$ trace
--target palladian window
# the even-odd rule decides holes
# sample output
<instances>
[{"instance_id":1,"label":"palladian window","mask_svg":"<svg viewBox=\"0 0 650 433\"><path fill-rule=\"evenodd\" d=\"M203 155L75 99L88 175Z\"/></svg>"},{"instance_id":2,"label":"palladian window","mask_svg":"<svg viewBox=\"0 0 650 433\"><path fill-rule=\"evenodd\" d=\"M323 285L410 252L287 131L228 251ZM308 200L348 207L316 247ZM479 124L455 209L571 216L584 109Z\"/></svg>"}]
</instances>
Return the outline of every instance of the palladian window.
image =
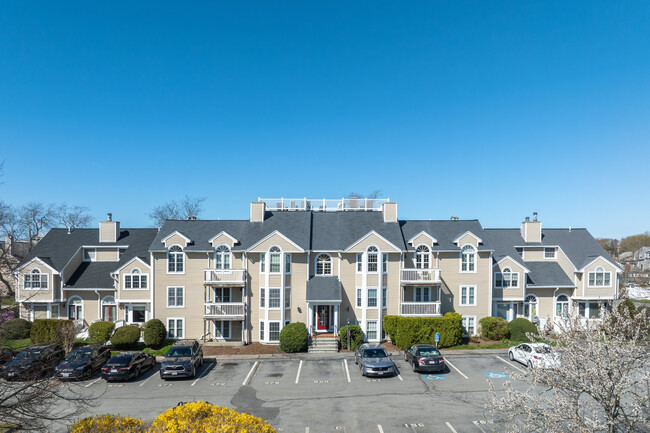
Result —
<instances>
[{"instance_id":1,"label":"palladian window","mask_svg":"<svg viewBox=\"0 0 650 433\"><path fill-rule=\"evenodd\" d=\"M183 252L180 246L174 245L169 249L168 256L168 273L184 273L184 257Z\"/></svg>"},{"instance_id":2,"label":"palladian window","mask_svg":"<svg viewBox=\"0 0 650 433\"><path fill-rule=\"evenodd\" d=\"M225 245L219 245L215 251L215 269L222 269L227 270L231 268L231 253L229 248Z\"/></svg>"},{"instance_id":3,"label":"palladian window","mask_svg":"<svg viewBox=\"0 0 650 433\"><path fill-rule=\"evenodd\" d=\"M332 275L332 260L330 256L325 254L322 254L317 257L316 262L316 275Z\"/></svg>"},{"instance_id":4,"label":"palladian window","mask_svg":"<svg viewBox=\"0 0 650 433\"><path fill-rule=\"evenodd\" d=\"M430 269L430 251L428 247L423 245L417 247L416 252L416 269Z\"/></svg>"},{"instance_id":5,"label":"palladian window","mask_svg":"<svg viewBox=\"0 0 650 433\"><path fill-rule=\"evenodd\" d=\"M475 264L475 257L476 255L474 247L470 245L466 245L462 248L461 257L461 272L475 272L476 269Z\"/></svg>"}]
</instances>

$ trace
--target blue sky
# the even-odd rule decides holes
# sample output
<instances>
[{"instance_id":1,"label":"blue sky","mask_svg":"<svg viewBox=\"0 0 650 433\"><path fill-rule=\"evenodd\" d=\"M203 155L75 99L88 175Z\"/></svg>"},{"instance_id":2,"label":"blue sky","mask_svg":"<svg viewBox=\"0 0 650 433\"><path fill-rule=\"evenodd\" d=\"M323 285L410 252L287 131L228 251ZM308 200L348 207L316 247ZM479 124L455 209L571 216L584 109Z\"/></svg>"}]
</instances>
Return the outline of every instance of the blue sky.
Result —
<instances>
[{"instance_id":1,"label":"blue sky","mask_svg":"<svg viewBox=\"0 0 650 433\"><path fill-rule=\"evenodd\" d=\"M102 2L43 2L5 1L0 13L0 159L5 161L4 184L0 186L0 199L15 204L37 201L86 205L98 220L110 212L125 226L150 226L149 212L156 204L189 195L207 197L203 218L248 218L250 201L261 197L341 198L352 191L367 193L377 190L398 203L400 219L478 218L485 227L517 227L525 216L537 210L545 227L587 227L596 236L620 237L650 230L647 180L650 140L650 3L644 1L374 2Z\"/></svg>"}]
</instances>

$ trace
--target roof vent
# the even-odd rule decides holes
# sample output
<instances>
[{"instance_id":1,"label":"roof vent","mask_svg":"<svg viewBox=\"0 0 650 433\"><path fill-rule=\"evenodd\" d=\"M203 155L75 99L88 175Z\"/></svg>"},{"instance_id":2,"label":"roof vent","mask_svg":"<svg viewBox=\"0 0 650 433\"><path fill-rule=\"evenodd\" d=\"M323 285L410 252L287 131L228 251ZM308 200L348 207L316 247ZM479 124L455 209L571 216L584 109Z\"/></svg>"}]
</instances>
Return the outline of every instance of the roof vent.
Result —
<instances>
[{"instance_id":1,"label":"roof vent","mask_svg":"<svg viewBox=\"0 0 650 433\"><path fill-rule=\"evenodd\" d=\"M526 216L528 217L525 217L525 222L530 222L530 217Z\"/></svg>"},{"instance_id":2,"label":"roof vent","mask_svg":"<svg viewBox=\"0 0 650 433\"><path fill-rule=\"evenodd\" d=\"M107 221L112 221L112 213L108 213L107 216Z\"/></svg>"},{"instance_id":3,"label":"roof vent","mask_svg":"<svg viewBox=\"0 0 650 433\"><path fill-rule=\"evenodd\" d=\"M451 216L450 220L451 219L453 221L458 221L459 219L459 217L455 216Z\"/></svg>"},{"instance_id":4,"label":"roof vent","mask_svg":"<svg viewBox=\"0 0 650 433\"><path fill-rule=\"evenodd\" d=\"M533 221L537 221L538 214L537 212L533 212Z\"/></svg>"}]
</instances>

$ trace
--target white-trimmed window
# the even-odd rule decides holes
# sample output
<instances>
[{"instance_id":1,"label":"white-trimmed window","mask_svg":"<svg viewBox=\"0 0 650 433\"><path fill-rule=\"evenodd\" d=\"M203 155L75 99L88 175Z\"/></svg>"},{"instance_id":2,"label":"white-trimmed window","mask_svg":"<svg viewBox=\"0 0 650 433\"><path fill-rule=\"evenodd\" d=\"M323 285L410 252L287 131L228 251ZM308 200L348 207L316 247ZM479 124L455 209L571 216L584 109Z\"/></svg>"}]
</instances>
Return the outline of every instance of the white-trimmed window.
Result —
<instances>
[{"instance_id":1,"label":"white-trimmed window","mask_svg":"<svg viewBox=\"0 0 650 433\"><path fill-rule=\"evenodd\" d=\"M607 287L611 286L611 272L607 272L601 267L597 267L594 272L589 272L588 277L588 287Z\"/></svg>"},{"instance_id":2,"label":"white-trimmed window","mask_svg":"<svg viewBox=\"0 0 650 433\"><path fill-rule=\"evenodd\" d=\"M231 321L214 321L214 334L217 339L231 339Z\"/></svg>"},{"instance_id":3,"label":"white-trimmed window","mask_svg":"<svg viewBox=\"0 0 650 433\"><path fill-rule=\"evenodd\" d=\"M413 290L413 302L431 302L431 287L415 287Z\"/></svg>"},{"instance_id":4,"label":"white-trimmed window","mask_svg":"<svg viewBox=\"0 0 650 433\"><path fill-rule=\"evenodd\" d=\"M563 294L562 294L558 296L557 296L556 300L555 311L555 316L560 317L567 317L569 310L569 301L567 296Z\"/></svg>"},{"instance_id":5,"label":"white-trimmed window","mask_svg":"<svg viewBox=\"0 0 650 433\"><path fill-rule=\"evenodd\" d=\"M280 335L280 322L278 321L270 321L269 324L269 341L279 341Z\"/></svg>"},{"instance_id":6,"label":"white-trimmed window","mask_svg":"<svg viewBox=\"0 0 650 433\"><path fill-rule=\"evenodd\" d=\"M269 294L269 300L268 304L269 308L272 308L277 309L281 307L280 300L280 288L269 288L268 292Z\"/></svg>"},{"instance_id":7,"label":"white-trimmed window","mask_svg":"<svg viewBox=\"0 0 650 433\"><path fill-rule=\"evenodd\" d=\"M125 318L128 323L145 323L147 319L147 306L142 304L138 305L127 305L125 308Z\"/></svg>"},{"instance_id":8,"label":"white-trimmed window","mask_svg":"<svg viewBox=\"0 0 650 433\"><path fill-rule=\"evenodd\" d=\"M386 274L388 269L388 254L383 253L382 256L382 273Z\"/></svg>"},{"instance_id":9,"label":"white-trimmed window","mask_svg":"<svg viewBox=\"0 0 650 433\"><path fill-rule=\"evenodd\" d=\"M261 341L265 340L265 334L264 321L260 321L259 323L260 327L260 332L259 337Z\"/></svg>"},{"instance_id":10,"label":"white-trimmed window","mask_svg":"<svg viewBox=\"0 0 650 433\"><path fill-rule=\"evenodd\" d=\"M544 248L544 258L547 259L555 259L556 257L556 248L551 247L548 247Z\"/></svg>"},{"instance_id":11,"label":"white-trimmed window","mask_svg":"<svg viewBox=\"0 0 650 433\"><path fill-rule=\"evenodd\" d=\"M116 314L117 316L117 306L114 296L105 296L101 301L101 307L102 315L101 317L103 321L115 322L117 319Z\"/></svg>"},{"instance_id":12,"label":"white-trimmed window","mask_svg":"<svg viewBox=\"0 0 650 433\"><path fill-rule=\"evenodd\" d=\"M48 289L48 274L41 273L40 269L35 268L29 273L24 275L24 289L31 290Z\"/></svg>"},{"instance_id":13,"label":"white-trimmed window","mask_svg":"<svg viewBox=\"0 0 650 433\"><path fill-rule=\"evenodd\" d=\"M509 268L505 267L501 273L495 273L495 287L500 288L519 288L519 273L514 272Z\"/></svg>"},{"instance_id":14,"label":"white-trimmed window","mask_svg":"<svg viewBox=\"0 0 650 433\"><path fill-rule=\"evenodd\" d=\"M83 301L81 297L77 296L73 296L69 298L67 303L68 311L68 319L73 320L83 320L84 316L83 307Z\"/></svg>"},{"instance_id":15,"label":"white-trimmed window","mask_svg":"<svg viewBox=\"0 0 650 433\"><path fill-rule=\"evenodd\" d=\"M184 255L181 247L177 245L174 245L169 248L168 253L168 273L184 273Z\"/></svg>"},{"instance_id":16,"label":"white-trimmed window","mask_svg":"<svg viewBox=\"0 0 650 433\"><path fill-rule=\"evenodd\" d=\"M215 269L221 269L226 270L231 269L231 252L229 247L225 245L219 245L215 251Z\"/></svg>"},{"instance_id":17,"label":"white-trimmed window","mask_svg":"<svg viewBox=\"0 0 650 433\"><path fill-rule=\"evenodd\" d=\"M377 289L375 288L369 288L367 291L367 307L377 307Z\"/></svg>"},{"instance_id":18,"label":"white-trimmed window","mask_svg":"<svg viewBox=\"0 0 650 433\"><path fill-rule=\"evenodd\" d=\"M476 317L474 316L463 316L462 319L462 325L464 334L468 336L472 336L475 335L476 331Z\"/></svg>"},{"instance_id":19,"label":"white-trimmed window","mask_svg":"<svg viewBox=\"0 0 650 433\"><path fill-rule=\"evenodd\" d=\"M332 275L332 259L329 255L325 254L320 254L316 259L316 275Z\"/></svg>"},{"instance_id":20,"label":"white-trimmed window","mask_svg":"<svg viewBox=\"0 0 650 433\"><path fill-rule=\"evenodd\" d=\"M425 245L419 245L416 250L415 259L416 269L430 269L431 260L431 256L430 249Z\"/></svg>"},{"instance_id":21,"label":"white-trimmed window","mask_svg":"<svg viewBox=\"0 0 650 433\"><path fill-rule=\"evenodd\" d=\"M366 322L367 326L367 333L366 331L367 340L371 341L379 339L377 337L377 321L368 321Z\"/></svg>"},{"instance_id":22,"label":"white-trimmed window","mask_svg":"<svg viewBox=\"0 0 650 433\"><path fill-rule=\"evenodd\" d=\"M265 308L266 303L265 300L265 288L260 288L260 308Z\"/></svg>"},{"instance_id":23,"label":"white-trimmed window","mask_svg":"<svg viewBox=\"0 0 650 433\"><path fill-rule=\"evenodd\" d=\"M462 247L461 254L461 272L476 272L476 252L475 248L471 245L466 245Z\"/></svg>"},{"instance_id":24,"label":"white-trimmed window","mask_svg":"<svg viewBox=\"0 0 650 433\"><path fill-rule=\"evenodd\" d=\"M367 250L367 272L370 273L374 273L378 271L378 250L375 246L370 246Z\"/></svg>"},{"instance_id":25,"label":"white-trimmed window","mask_svg":"<svg viewBox=\"0 0 650 433\"><path fill-rule=\"evenodd\" d=\"M356 271L357 273L361 273L363 268L363 254L359 253L357 254L356 255L356 262L357 266L356 267Z\"/></svg>"},{"instance_id":26,"label":"white-trimmed window","mask_svg":"<svg viewBox=\"0 0 650 433\"><path fill-rule=\"evenodd\" d=\"M270 273L281 273L281 249L276 246L272 246L269 250L270 261L270 265L269 269Z\"/></svg>"},{"instance_id":27,"label":"white-trimmed window","mask_svg":"<svg viewBox=\"0 0 650 433\"><path fill-rule=\"evenodd\" d=\"M525 297L524 306L524 317L531 321L537 316L538 301L536 295L529 295Z\"/></svg>"},{"instance_id":28,"label":"white-trimmed window","mask_svg":"<svg viewBox=\"0 0 650 433\"><path fill-rule=\"evenodd\" d=\"M184 339L185 337L184 331L185 331L185 318L167 318L167 323L168 339Z\"/></svg>"},{"instance_id":29,"label":"white-trimmed window","mask_svg":"<svg viewBox=\"0 0 650 433\"><path fill-rule=\"evenodd\" d=\"M476 286L461 286L460 291L460 306L476 306Z\"/></svg>"},{"instance_id":30,"label":"white-trimmed window","mask_svg":"<svg viewBox=\"0 0 650 433\"><path fill-rule=\"evenodd\" d=\"M92 262L96 261L96 249L94 248L84 248L83 251L83 261L88 262Z\"/></svg>"},{"instance_id":31,"label":"white-trimmed window","mask_svg":"<svg viewBox=\"0 0 650 433\"><path fill-rule=\"evenodd\" d=\"M362 290L361 288L357 288L356 299L356 306L360 308L361 306L362 308Z\"/></svg>"},{"instance_id":32,"label":"white-trimmed window","mask_svg":"<svg viewBox=\"0 0 650 433\"><path fill-rule=\"evenodd\" d=\"M260 272L263 273L266 271L266 253L261 253L260 256Z\"/></svg>"},{"instance_id":33,"label":"white-trimmed window","mask_svg":"<svg viewBox=\"0 0 650 433\"><path fill-rule=\"evenodd\" d=\"M284 303L285 308L290 308L291 306L291 288L289 287L285 287L285 296Z\"/></svg>"},{"instance_id":34,"label":"white-trimmed window","mask_svg":"<svg viewBox=\"0 0 650 433\"><path fill-rule=\"evenodd\" d=\"M139 268L135 268L128 274L124 274L124 290L133 290L148 289L148 274L142 274Z\"/></svg>"},{"instance_id":35,"label":"white-trimmed window","mask_svg":"<svg viewBox=\"0 0 650 433\"><path fill-rule=\"evenodd\" d=\"M290 275L291 271L292 257L290 253L286 253L284 254L285 262L285 273Z\"/></svg>"},{"instance_id":36,"label":"white-trimmed window","mask_svg":"<svg viewBox=\"0 0 650 433\"><path fill-rule=\"evenodd\" d=\"M167 289L167 307L172 308L180 308L184 307L184 287L180 286L168 286Z\"/></svg>"},{"instance_id":37,"label":"white-trimmed window","mask_svg":"<svg viewBox=\"0 0 650 433\"><path fill-rule=\"evenodd\" d=\"M214 298L214 302L219 303L230 303L232 299L231 287L214 287L213 290Z\"/></svg>"},{"instance_id":38,"label":"white-trimmed window","mask_svg":"<svg viewBox=\"0 0 650 433\"><path fill-rule=\"evenodd\" d=\"M383 287L382 290L382 306L383 308L387 308L387 287Z\"/></svg>"},{"instance_id":39,"label":"white-trimmed window","mask_svg":"<svg viewBox=\"0 0 650 433\"><path fill-rule=\"evenodd\" d=\"M593 301L589 302L578 302L578 316L589 319L600 319L600 303L597 301Z\"/></svg>"}]
</instances>

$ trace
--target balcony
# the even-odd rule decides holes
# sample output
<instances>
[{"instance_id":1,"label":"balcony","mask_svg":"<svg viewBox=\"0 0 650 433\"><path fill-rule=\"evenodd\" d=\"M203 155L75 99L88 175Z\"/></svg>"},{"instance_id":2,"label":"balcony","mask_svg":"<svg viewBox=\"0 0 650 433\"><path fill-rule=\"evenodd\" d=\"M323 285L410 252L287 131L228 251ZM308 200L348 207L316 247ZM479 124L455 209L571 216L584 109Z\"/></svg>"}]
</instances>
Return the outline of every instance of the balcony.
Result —
<instances>
[{"instance_id":1,"label":"balcony","mask_svg":"<svg viewBox=\"0 0 650 433\"><path fill-rule=\"evenodd\" d=\"M205 303L205 308L204 319L220 319L243 320L245 315L245 303L241 302L237 303Z\"/></svg>"},{"instance_id":2,"label":"balcony","mask_svg":"<svg viewBox=\"0 0 650 433\"><path fill-rule=\"evenodd\" d=\"M223 287L234 286L243 286L245 282L245 271L241 269L239 270L232 269L228 270L216 269L204 269L204 284Z\"/></svg>"},{"instance_id":3,"label":"balcony","mask_svg":"<svg viewBox=\"0 0 650 433\"><path fill-rule=\"evenodd\" d=\"M440 276L440 269L436 268L430 269L401 269L400 277L400 281L402 285L426 285L437 284L441 283Z\"/></svg>"},{"instance_id":4,"label":"balcony","mask_svg":"<svg viewBox=\"0 0 650 433\"><path fill-rule=\"evenodd\" d=\"M440 302L401 302L401 316L441 316L441 306Z\"/></svg>"}]
</instances>

